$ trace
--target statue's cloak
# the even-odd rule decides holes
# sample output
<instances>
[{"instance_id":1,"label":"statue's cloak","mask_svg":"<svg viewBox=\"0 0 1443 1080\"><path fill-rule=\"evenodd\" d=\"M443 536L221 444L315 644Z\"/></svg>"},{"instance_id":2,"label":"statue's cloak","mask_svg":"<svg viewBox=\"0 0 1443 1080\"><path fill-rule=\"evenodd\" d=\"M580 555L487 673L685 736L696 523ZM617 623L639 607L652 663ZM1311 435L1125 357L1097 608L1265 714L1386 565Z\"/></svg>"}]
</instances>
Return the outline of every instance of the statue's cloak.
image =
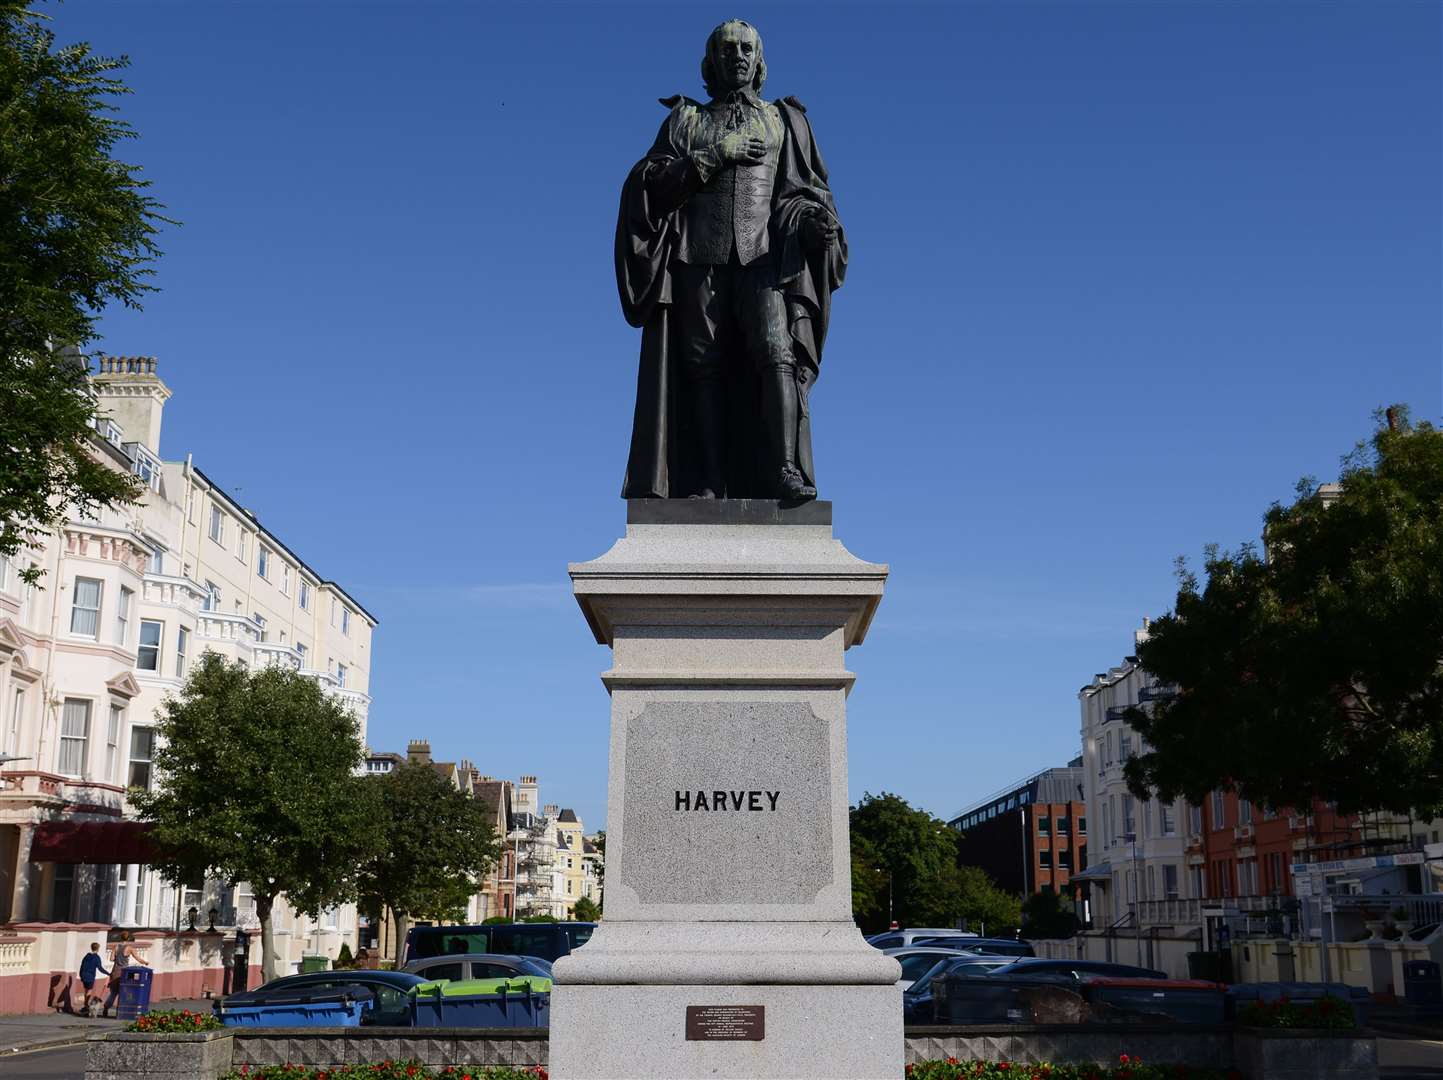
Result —
<instances>
[{"instance_id":1,"label":"statue's cloak","mask_svg":"<svg viewBox=\"0 0 1443 1080\"><path fill-rule=\"evenodd\" d=\"M616 234L615 267L622 306L627 322L643 330L631 445L622 498L679 498L698 489L698 457L685 373L677 368L672 298L674 260L685 223L679 207L700 186L686 146L679 145L677 115L682 107L701 107L686 98L663 99L672 110L649 153L632 168L623 188ZM831 293L843 283L848 251L828 183L828 175L801 103L789 98L775 102L785 125L771 213L770 255L784 294L796 364L799 405L797 465L809 483L815 484L808 406L809 389L818 375L829 318ZM764 437L755 369L747 363L728 363L726 497L772 497L777 477L763 474ZM800 234L805 209L819 205L837 225L837 238L826 251L807 252Z\"/></svg>"}]
</instances>

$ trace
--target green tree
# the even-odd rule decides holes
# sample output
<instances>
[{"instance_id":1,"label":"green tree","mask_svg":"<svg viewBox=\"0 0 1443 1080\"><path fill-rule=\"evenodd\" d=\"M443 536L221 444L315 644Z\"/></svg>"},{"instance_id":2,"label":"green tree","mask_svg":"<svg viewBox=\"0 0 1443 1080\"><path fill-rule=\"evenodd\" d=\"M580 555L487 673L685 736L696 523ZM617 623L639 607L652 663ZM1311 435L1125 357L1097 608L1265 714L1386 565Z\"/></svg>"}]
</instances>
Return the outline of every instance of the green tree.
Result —
<instances>
[{"instance_id":1,"label":"green tree","mask_svg":"<svg viewBox=\"0 0 1443 1080\"><path fill-rule=\"evenodd\" d=\"M595 922L601 918L601 909L588 897L582 897L576 901L572 911L572 919L583 922Z\"/></svg>"},{"instance_id":2,"label":"green tree","mask_svg":"<svg viewBox=\"0 0 1443 1080\"><path fill-rule=\"evenodd\" d=\"M152 865L173 885L208 877L250 884L262 926L263 970L267 980L280 975L271 926L274 901L283 893L293 908L316 917L323 908L356 898L358 869L379 841L371 786L357 774L364 751L353 716L313 680L288 669L270 666L253 672L206 651L177 695L166 698L158 712L155 790L130 792L159 852Z\"/></svg>"},{"instance_id":3,"label":"green tree","mask_svg":"<svg viewBox=\"0 0 1443 1080\"><path fill-rule=\"evenodd\" d=\"M408 761L381 777L368 779L377 813L373 827L384 841L360 870L358 891L370 902L390 909L396 925L396 942L404 941L407 921L416 917L450 920L459 916L496 860L500 848L492 823L494 810L464 792L426 763Z\"/></svg>"},{"instance_id":4,"label":"green tree","mask_svg":"<svg viewBox=\"0 0 1443 1080\"><path fill-rule=\"evenodd\" d=\"M1234 552L1207 551L1205 587L1181 566L1175 611L1154 621L1137 654L1142 664L1170 693L1165 699L1129 715L1149 746L1126 765L1133 793L1201 802L1211 789L1234 789L1252 802L1275 807L1311 805L1313 798L1335 801L1343 811L1385 810L1431 817L1443 814L1443 448L1443 433L1426 423L1410 425L1405 410L1394 407L1372 437L1346 457L1338 486L1319 490L1311 479L1300 482L1295 500L1265 513L1265 555L1247 545Z\"/></svg>"},{"instance_id":5,"label":"green tree","mask_svg":"<svg viewBox=\"0 0 1443 1080\"><path fill-rule=\"evenodd\" d=\"M87 389L85 364L76 349L94 339L96 315L111 301L138 308L157 249L154 244L160 208L136 168L111 156L117 143L136 134L115 112L114 99L130 91L116 76L129 60L96 56L85 43L57 48L46 19L21 0L0 0L0 556L13 558L76 510L89 513L133 501L142 489L132 477L105 464L89 449L97 406ZM22 567L26 581L39 581L40 569Z\"/></svg>"},{"instance_id":6,"label":"green tree","mask_svg":"<svg viewBox=\"0 0 1443 1080\"><path fill-rule=\"evenodd\" d=\"M854 914L865 929L876 930L886 927L889 896L892 918L902 926L948 926L965 919L970 924L999 929L1018 925L1018 899L996 888L986 874L977 868L958 865L960 834L926 811L912 807L897 795L884 793L874 796L866 793L850 814Z\"/></svg>"},{"instance_id":7,"label":"green tree","mask_svg":"<svg viewBox=\"0 0 1443 1080\"><path fill-rule=\"evenodd\" d=\"M1040 892L1029 895L1021 904L1021 913L1024 918L1021 936L1032 939L1067 939L1073 937L1081 928L1075 905L1071 898L1053 892Z\"/></svg>"}]
</instances>

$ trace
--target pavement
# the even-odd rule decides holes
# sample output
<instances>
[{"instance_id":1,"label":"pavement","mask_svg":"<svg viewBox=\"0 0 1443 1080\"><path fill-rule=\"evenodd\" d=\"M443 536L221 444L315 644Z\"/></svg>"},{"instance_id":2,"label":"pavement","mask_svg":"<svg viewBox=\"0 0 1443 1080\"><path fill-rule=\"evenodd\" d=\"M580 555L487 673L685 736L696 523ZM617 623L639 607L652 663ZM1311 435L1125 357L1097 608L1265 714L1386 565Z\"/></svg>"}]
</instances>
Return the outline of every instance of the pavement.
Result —
<instances>
[{"instance_id":1,"label":"pavement","mask_svg":"<svg viewBox=\"0 0 1443 1080\"><path fill-rule=\"evenodd\" d=\"M42 1014L0 1015L0 1060L11 1054L80 1044L92 1033L121 1029L125 1024L118 1019L90 1018L71 1013L51 1012ZM210 1011L212 1004L210 1000L193 1000L159 1001L152 1004L155 1009L177 1009L188 1008L194 1011Z\"/></svg>"}]
</instances>

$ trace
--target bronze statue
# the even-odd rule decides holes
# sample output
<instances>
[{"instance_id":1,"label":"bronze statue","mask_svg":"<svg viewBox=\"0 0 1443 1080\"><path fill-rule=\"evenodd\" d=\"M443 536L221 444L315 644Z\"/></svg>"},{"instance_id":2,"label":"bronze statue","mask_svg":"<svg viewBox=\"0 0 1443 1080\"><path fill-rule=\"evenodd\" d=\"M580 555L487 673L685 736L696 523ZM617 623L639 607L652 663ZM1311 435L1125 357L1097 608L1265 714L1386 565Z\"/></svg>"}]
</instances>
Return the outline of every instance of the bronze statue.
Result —
<instances>
[{"instance_id":1,"label":"bronze statue","mask_svg":"<svg viewBox=\"0 0 1443 1080\"><path fill-rule=\"evenodd\" d=\"M709 102L678 96L661 100L670 110L650 151L631 171L624 185L616 235L616 272L624 315L643 335L631 450L622 494L624 498L773 498L795 501L816 498L808 406L809 391L818 374L832 295L844 279L848 249L804 107L793 96L769 103L759 96L767 74L760 35L751 25L734 19L717 27L708 39L701 70Z\"/></svg>"}]
</instances>

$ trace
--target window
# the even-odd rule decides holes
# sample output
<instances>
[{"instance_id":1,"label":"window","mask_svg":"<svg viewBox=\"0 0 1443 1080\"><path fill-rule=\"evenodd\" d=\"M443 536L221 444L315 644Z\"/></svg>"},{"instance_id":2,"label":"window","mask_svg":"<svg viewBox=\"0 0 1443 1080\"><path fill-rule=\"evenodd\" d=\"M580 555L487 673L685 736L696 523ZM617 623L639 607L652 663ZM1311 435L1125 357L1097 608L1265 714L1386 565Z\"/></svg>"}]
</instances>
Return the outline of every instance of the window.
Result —
<instances>
[{"instance_id":1,"label":"window","mask_svg":"<svg viewBox=\"0 0 1443 1080\"><path fill-rule=\"evenodd\" d=\"M1146 893L1143 899L1153 899L1157 897L1155 870L1154 866L1150 865L1146 867L1145 880Z\"/></svg>"},{"instance_id":2,"label":"window","mask_svg":"<svg viewBox=\"0 0 1443 1080\"><path fill-rule=\"evenodd\" d=\"M310 610L311 589L310 584L302 579L300 584L299 599L299 606L304 610Z\"/></svg>"},{"instance_id":3,"label":"window","mask_svg":"<svg viewBox=\"0 0 1443 1080\"><path fill-rule=\"evenodd\" d=\"M254 613L252 617L255 624L258 630L258 638L260 642L266 642L268 637L267 626L267 619L258 613Z\"/></svg>"},{"instance_id":4,"label":"window","mask_svg":"<svg viewBox=\"0 0 1443 1080\"><path fill-rule=\"evenodd\" d=\"M1049 816L1040 816L1037 823L1038 833L1041 835L1050 835L1051 827L1051 820Z\"/></svg>"},{"instance_id":5,"label":"window","mask_svg":"<svg viewBox=\"0 0 1443 1080\"><path fill-rule=\"evenodd\" d=\"M1192 868L1190 872L1192 881L1192 899L1201 899L1205 898L1203 870L1202 866L1197 866Z\"/></svg>"},{"instance_id":6,"label":"window","mask_svg":"<svg viewBox=\"0 0 1443 1080\"><path fill-rule=\"evenodd\" d=\"M132 467L132 471L153 491L160 491L160 473L159 464L137 446Z\"/></svg>"},{"instance_id":7,"label":"window","mask_svg":"<svg viewBox=\"0 0 1443 1080\"><path fill-rule=\"evenodd\" d=\"M291 567L287 564L282 562L281 569L281 573L280 590L283 595L290 595Z\"/></svg>"},{"instance_id":8,"label":"window","mask_svg":"<svg viewBox=\"0 0 1443 1080\"><path fill-rule=\"evenodd\" d=\"M1171 803L1164 802L1159 804L1159 833L1164 836L1171 836L1176 835L1175 806Z\"/></svg>"},{"instance_id":9,"label":"window","mask_svg":"<svg viewBox=\"0 0 1443 1080\"><path fill-rule=\"evenodd\" d=\"M98 639L98 628L102 589L101 580L77 577L74 584L72 613L70 633Z\"/></svg>"},{"instance_id":10,"label":"window","mask_svg":"<svg viewBox=\"0 0 1443 1080\"><path fill-rule=\"evenodd\" d=\"M194 488L187 490L186 509L186 519L192 523L196 522L195 510L196 502Z\"/></svg>"},{"instance_id":11,"label":"window","mask_svg":"<svg viewBox=\"0 0 1443 1080\"><path fill-rule=\"evenodd\" d=\"M1134 814L1134 798L1130 794L1122 796L1123 825L1124 839L1129 836L1136 837L1136 824Z\"/></svg>"},{"instance_id":12,"label":"window","mask_svg":"<svg viewBox=\"0 0 1443 1080\"><path fill-rule=\"evenodd\" d=\"M162 574L164 571L164 553L162 548L155 548L151 551L147 566L147 573Z\"/></svg>"},{"instance_id":13,"label":"window","mask_svg":"<svg viewBox=\"0 0 1443 1080\"><path fill-rule=\"evenodd\" d=\"M1199 835L1203 832L1202 814L1202 810L1201 806L1190 804L1188 806L1189 822L1189 830L1192 835Z\"/></svg>"},{"instance_id":14,"label":"window","mask_svg":"<svg viewBox=\"0 0 1443 1080\"><path fill-rule=\"evenodd\" d=\"M113 783L117 780L118 746L123 720L123 707L111 704L107 729L106 760L104 777L106 782Z\"/></svg>"},{"instance_id":15,"label":"window","mask_svg":"<svg viewBox=\"0 0 1443 1080\"><path fill-rule=\"evenodd\" d=\"M237 533L235 549L235 554L238 559L244 562L246 558L247 536L247 532L242 528L238 528Z\"/></svg>"},{"instance_id":16,"label":"window","mask_svg":"<svg viewBox=\"0 0 1443 1080\"><path fill-rule=\"evenodd\" d=\"M1258 895L1257 868L1257 861L1252 858L1238 861L1238 892L1240 896L1251 896Z\"/></svg>"},{"instance_id":17,"label":"window","mask_svg":"<svg viewBox=\"0 0 1443 1080\"><path fill-rule=\"evenodd\" d=\"M1226 823L1226 810L1224 791L1217 790L1212 793L1212 828L1217 829L1225 827Z\"/></svg>"},{"instance_id":18,"label":"window","mask_svg":"<svg viewBox=\"0 0 1443 1080\"><path fill-rule=\"evenodd\" d=\"M127 640L128 618L133 594L133 590L122 586L119 592L116 617L116 642L124 647Z\"/></svg>"},{"instance_id":19,"label":"window","mask_svg":"<svg viewBox=\"0 0 1443 1080\"><path fill-rule=\"evenodd\" d=\"M1084 815L1077 818L1078 828L1077 830L1080 835L1085 835L1087 832L1087 819Z\"/></svg>"},{"instance_id":20,"label":"window","mask_svg":"<svg viewBox=\"0 0 1443 1080\"><path fill-rule=\"evenodd\" d=\"M137 653L137 670L160 672L159 652L163 633L163 623L152 620L140 620L140 638Z\"/></svg>"},{"instance_id":21,"label":"window","mask_svg":"<svg viewBox=\"0 0 1443 1080\"><path fill-rule=\"evenodd\" d=\"M91 701L84 699L65 699L62 714L62 725L58 753L57 772L67 776L78 777L84 774L87 756Z\"/></svg>"},{"instance_id":22,"label":"window","mask_svg":"<svg viewBox=\"0 0 1443 1080\"><path fill-rule=\"evenodd\" d=\"M1102 814L1104 831L1103 834L1103 844L1105 848L1112 846L1112 813L1110 803L1104 802L1102 806Z\"/></svg>"},{"instance_id":23,"label":"window","mask_svg":"<svg viewBox=\"0 0 1443 1080\"><path fill-rule=\"evenodd\" d=\"M129 787L150 790L152 779L152 763L154 744L154 730L148 727L134 726L131 731L128 782Z\"/></svg>"},{"instance_id":24,"label":"window","mask_svg":"<svg viewBox=\"0 0 1443 1080\"><path fill-rule=\"evenodd\" d=\"M178 628L176 654L175 676L179 678L184 677L185 671L189 633L191 632L184 626Z\"/></svg>"},{"instance_id":25,"label":"window","mask_svg":"<svg viewBox=\"0 0 1443 1080\"><path fill-rule=\"evenodd\" d=\"M307 657L308 648L303 642L296 642L294 647L300 659L301 667L305 668Z\"/></svg>"},{"instance_id":26,"label":"window","mask_svg":"<svg viewBox=\"0 0 1443 1080\"><path fill-rule=\"evenodd\" d=\"M1071 853L1067 850L1061 850L1057 852L1057 866L1062 869L1071 869Z\"/></svg>"},{"instance_id":27,"label":"window","mask_svg":"<svg viewBox=\"0 0 1443 1080\"><path fill-rule=\"evenodd\" d=\"M219 507L212 505L209 528L209 537L217 543L224 544L225 540L225 516Z\"/></svg>"},{"instance_id":28,"label":"window","mask_svg":"<svg viewBox=\"0 0 1443 1080\"><path fill-rule=\"evenodd\" d=\"M337 620L338 602L333 596L330 611L330 622L332 626L336 625Z\"/></svg>"},{"instance_id":29,"label":"window","mask_svg":"<svg viewBox=\"0 0 1443 1080\"><path fill-rule=\"evenodd\" d=\"M1119 737L1119 752L1118 761L1125 764L1131 757L1132 743L1132 738L1130 733L1122 732Z\"/></svg>"},{"instance_id":30,"label":"window","mask_svg":"<svg viewBox=\"0 0 1443 1080\"><path fill-rule=\"evenodd\" d=\"M221 602L221 590L214 582L207 580L205 594L202 599L202 610L209 611L219 611Z\"/></svg>"},{"instance_id":31,"label":"window","mask_svg":"<svg viewBox=\"0 0 1443 1080\"><path fill-rule=\"evenodd\" d=\"M268 580L270 575L270 563L271 553L269 549L263 545L258 545L258 558L257 569L260 576Z\"/></svg>"},{"instance_id":32,"label":"window","mask_svg":"<svg viewBox=\"0 0 1443 1080\"><path fill-rule=\"evenodd\" d=\"M343 688L346 686L347 667L343 664L337 663L336 668L336 678L338 687Z\"/></svg>"},{"instance_id":33,"label":"window","mask_svg":"<svg viewBox=\"0 0 1443 1080\"><path fill-rule=\"evenodd\" d=\"M0 589L4 589L8 581L9 567L9 558L0 554Z\"/></svg>"},{"instance_id":34,"label":"window","mask_svg":"<svg viewBox=\"0 0 1443 1080\"><path fill-rule=\"evenodd\" d=\"M342 607L341 612L341 628L343 635L349 635L350 621L350 612L348 608Z\"/></svg>"},{"instance_id":35,"label":"window","mask_svg":"<svg viewBox=\"0 0 1443 1080\"><path fill-rule=\"evenodd\" d=\"M1238 818L1239 824L1248 824L1252 823L1253 813L1252 803L1248 800L1240 798Z\"/></svg>"}]
</instances>

